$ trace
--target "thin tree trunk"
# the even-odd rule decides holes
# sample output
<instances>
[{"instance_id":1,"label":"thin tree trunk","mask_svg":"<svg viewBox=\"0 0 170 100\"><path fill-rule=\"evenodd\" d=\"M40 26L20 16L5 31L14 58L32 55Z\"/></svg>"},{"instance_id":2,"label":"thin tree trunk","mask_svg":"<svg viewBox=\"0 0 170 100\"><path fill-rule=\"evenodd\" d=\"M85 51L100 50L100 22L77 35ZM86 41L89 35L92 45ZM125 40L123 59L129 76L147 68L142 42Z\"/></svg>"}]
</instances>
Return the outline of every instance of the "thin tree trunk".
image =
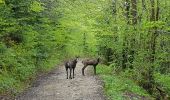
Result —
<instances>
[{"instance_id":1,"label":"thin tree trunk","mask_svg":"<svg viewBox=\"0 0 170 100\"><path fill-rule=\"evenodd\" d=\"M151 67L149 67L149 73L148 71L149 77L148 76L149 84L148 82L149 87L148 90L150 94L153 94L155 83L154 76L153 78L154 70L155 55L156 51L156 39L158 36L157 28L156 27L152 29L150 30L152 30L151 33L152 34L151 37L150 51L151 51L150 59ZM150 19L151 23L153 21L158 21L159 15L159 0L157 0L157 6L156 8L155 1L156 0L150 0L151 4L151 12Z\"/></svg>"},{"instance_id":2,"label":"thin tree trunk","mask_svg":"<svg viewBox=\"0 0 170 100\"><path fill-rule=\"evenodd\" d=\"M131 0L132 7L131 11L132 19L132 24L135 25L137 24L137 0Z\"/></svg>"},{"instance_id":3,"label":"thin tree trunk","mask_svg":"<svg viewBox=\"0 0 170 100\"><path fill-rule=\"evenodd\" d=\"M122 67L124 70L127 66L126 63L127 65L128 57L127 58L128 53L127 55L128 51L127 53L128 49L126 44L127 42L127 37L125 34L124 38L123 43L122 58ZM124 7L125 5L125 14L127 22L127 25L131 24L130 23L130 19L129 21L130 17L130 4L129 0L125 0Z\"/></svg>"},{"instance_id":4,"label":"thin tree trunk","mask_svg":"<svg viewBox=\"0 0 170 100\"><path fill-rule=\"evenodd\" d=\"M145 0L142 0L142 7L144 11L146 9L146 5Z\"/></svg>"},{"instance_id":5,"label":"thin tree trunk","mask_svg":"<svg viewBox=\"0 0 170 100\"><path fill-rule=\"evenodd\" d=\"M155 0L150 0L151 4L151 10L150 21L155 21L155 17L156 19L155 14Z\"/></svg>"},{"instance_id":6,"label":"thin tree trunk","mask_svg":"<svg viewBox=\"0 0 170 100\"><path fill-rule=\"evenodd\" d=\"M133 34L136 34L136 28L135 28L137 24L137 0L131 0L131 6L132 4L131 9L131 10L132 22L131 20L133 27L134 25L134 33ZM134 35L132 35L131 40L130 38L130 43L129 54L132 56L129 58L128 59L130 63L130 66L128 67L133 68L134 56L135 52L134 47L135 49L135 43L136 45L135 40L136 42Z\"/></svg>"},{"instance_id":7,"label":"thin tree trunk","mask_svg":"<svg viewBox=\"0 0 170 100\"><path fill-rule=\"evenodd\" d=\"M87 38L86 33L83 33L83 51L85 55L87 52L87 44L86 41L87 43Z\"/></svg>"},{"instance_id":8,"label":"thin tree trunk","mask_svg":"<svg viewBox=\"0 0 170 100\"><path fill-rule=\"evenodd\" d=\"M127 13L125 13L127 20L127 24L129 24L130 23L129 18L130 18L129 14L130 10L130 4L129 0L126 0L125 3L125 12Z\"/></svg>"}]
</instances>

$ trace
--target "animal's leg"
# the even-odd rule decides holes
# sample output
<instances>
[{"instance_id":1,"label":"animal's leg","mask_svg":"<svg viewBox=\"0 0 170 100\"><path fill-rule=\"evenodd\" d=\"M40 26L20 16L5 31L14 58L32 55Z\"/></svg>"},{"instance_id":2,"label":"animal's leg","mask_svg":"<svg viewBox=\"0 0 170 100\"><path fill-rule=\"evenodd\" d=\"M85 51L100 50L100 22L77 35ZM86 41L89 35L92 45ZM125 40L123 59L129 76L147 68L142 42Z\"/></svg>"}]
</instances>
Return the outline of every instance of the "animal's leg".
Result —
<instances>
[{"instance_id":1,"label":"animal's leg","mask_svg":"<svg viewBox=\"0 0 170 100\"><path fill-rule=\"evenodd\" d=\"M73 79L74 77L74 72L75 68L73 68Z\"/></svg>"},{"instance_id":2,"label":"animal's leg","mask_svg":"<svg viewBox=\"0 0 170 100\"><path fill-rule=\"evenodd\" d=\"M66 67L67 78L68 80L68 67Z\"/></svg>"},{"instance_id":3,"label":"animal's leg","mask_svg":"<svg viewBox=\"0 0 170 100\"><path fill-rule=\"evenodd\" d=\"M69 78L72 79L71 75L72 71L72 68L70 68L70 74Z\"/></svg>"},{"instance_id":4,"label":"animal's leg","mask_svg":"<svg viewBox=\"0 0 170 100\"><path fill-rule=\"evenodd\" d=\"M96 66L94 66L94 73L96 76Z\"/></svg>"},{"instance_id":5,"label":"animal's leg","mask_svg":"<svg viewBox=\"0 0 170 100\"><path fill-rule=\"evenodd\" d=\"M85 76L84 71L87 66L88 65L84 65L84 67L82 69L82 75Z\"/></svg>"}]
</instances>

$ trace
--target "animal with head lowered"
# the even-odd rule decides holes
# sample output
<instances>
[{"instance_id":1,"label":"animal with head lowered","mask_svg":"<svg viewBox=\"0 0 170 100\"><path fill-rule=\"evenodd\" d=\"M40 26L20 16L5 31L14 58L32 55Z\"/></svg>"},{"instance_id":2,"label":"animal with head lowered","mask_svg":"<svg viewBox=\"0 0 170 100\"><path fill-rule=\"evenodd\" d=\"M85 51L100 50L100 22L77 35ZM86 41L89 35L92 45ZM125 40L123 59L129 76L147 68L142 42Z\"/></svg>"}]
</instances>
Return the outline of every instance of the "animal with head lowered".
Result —
<instances>
[{"instance_id":1,"label":"animal with head lowered","mask_svg":"<svg viewBox=\"0 0 170 100\"><path fill-rule=\"evenodd\" d=\"M90 65L94 67L94 73L96 76L96 66L97 66L99 62L99 58L95 59L86 59L82 61L82 62L84 66L82 69L82 75L84 76L85 75L84 72L85 68Z\"/></svg>"}]
</instances>

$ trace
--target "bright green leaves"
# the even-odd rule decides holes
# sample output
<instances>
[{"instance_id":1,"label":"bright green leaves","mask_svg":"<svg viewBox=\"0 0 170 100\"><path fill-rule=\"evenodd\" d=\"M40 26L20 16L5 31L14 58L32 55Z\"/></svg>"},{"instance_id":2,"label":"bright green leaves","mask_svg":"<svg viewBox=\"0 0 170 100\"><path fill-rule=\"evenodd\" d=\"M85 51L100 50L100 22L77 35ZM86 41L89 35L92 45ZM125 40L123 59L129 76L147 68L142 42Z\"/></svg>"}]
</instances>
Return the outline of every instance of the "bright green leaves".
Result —
<instances>
[{"instance_id":1,"label":"bright green leaves","mask_svg":"<svg viewBox=\"0 0 170 100\"><path fill-rule=\"evenodd\" d=\"M98 27L97 29L95 26L95 24L97 24L96 20L101 14L102 6L104 6L106 2L101 0L88 0L84 1L82 0L68 1L60 0L58 1L61 2L61 9L63 10L62 13L65 16L59 20L60 26L60 27L64 27L65 30L64 33L67 38L67 46L68 50L66 50L72 54L77 52L82 54L95 55L96 55L97 48L96 47L96 39L95 35L99 29L100 32L102 30ZM77 48L79 49L74 49ZM103 27L102 25L101 27Z\"/></svg>"},{"instance_id":2,"label":"bright green leaves","mask_svg":"<svg viewBox=\"0 0 170 100\"><path fill-rule=\"evenodd\" d=\"M43 3L37 1L33 1L30 7L32 11L36 12L40 12L44 10L45 9L43 5Z\"/></svg>"},{"instance_id":3,"label":"bright green leaves","mask_svg":"<svg viewBox=\"0 0 170 100\"><path fill-rule=\"evenodd\" d=\"M64 48L61 49L65 43L64 41L64 37L62 37L63 32L62 34L57 31L58 17L58 12L56 12L57 7L58 3L53 0L46 0L48 1L42 0L0 0L0 95L2 92L5 93L9 91L7 90L17 90L17 87L12 85L15 84L19 85L24 84L21 82L29 81L28 78L32 78L32 76L34 76L37 71L50 69L50 68L54 67L54 64L56 64L56 61L61 59L62 52ZM8 75L9 75L9 77L5 76L4 73ZM5 79L7 80L1 80L1 77ZM23 89L23 86L18 88Z\"/></svg>"},{"instance_id":4,"label":"bright green leaves","mask_svg":"<svg viewBox=\"0 0 170 100\"><path fill-rule=\"evenodd\" d=\"M0 4L4 3L4 0L0 0Z\"/></svg>"},{"instance_id":5,"label":"bright green leaves","mask_svg":"<svg viewBox=\"0 0 170 100\"><path fill-rule=\"evenodd\" d=\"M4 0L0 0L0 4L4 3Z\"/></svg>"},{"instance_id":6,"label":"bright green leaves","mask_svg":"<svg viewBox=\"0 0 170 100\"><path fill-rule=\"evenodd\" d=\"M156 28L161 29L165 27L166 23L162 21L154 21L150 22L147 22L143 27L147 29L154 28Z\"/></svg>"}]
</instances>

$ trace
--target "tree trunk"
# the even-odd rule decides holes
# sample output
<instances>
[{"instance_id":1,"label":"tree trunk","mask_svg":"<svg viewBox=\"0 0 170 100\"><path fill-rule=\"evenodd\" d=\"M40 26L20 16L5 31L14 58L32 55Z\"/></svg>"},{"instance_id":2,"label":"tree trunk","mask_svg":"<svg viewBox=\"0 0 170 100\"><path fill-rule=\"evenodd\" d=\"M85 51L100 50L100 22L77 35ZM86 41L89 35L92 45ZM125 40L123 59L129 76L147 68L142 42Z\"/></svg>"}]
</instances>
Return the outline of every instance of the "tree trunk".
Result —
<instances>
[{"instance_id":1,"label":"tree trunk","mask_svg":"<svg viewBox=\"0 0 170 100\"><path fill-rule=\"evenodd\" d=\"M130 4L129 0L126 0L125 3L125 13L127 20L127 24L129 24L130 23L129 18L130 18L129 14L130 10Z\"/></svg>"},{"instance_id":2,"label":"tree trunk","mask_svg":"<svg viewBox=\"0 0 170 100\"><path fill-rule=\"evenodd\" d=\"M142 0L142 7L144 11L146 9L146 5L145 0Z\"/></svg>"},{"instance_id":3,"label":"tree trunk","mask_svg":"<svg viewBox=\"0 0 170 100\"><path fill-rule=\"evenodd\" d=\"M137 24L137 0L131 0L132 7L131 12L132 20L132 24L135 25Z\"/></svg>"},{"instance_id":4,"label":"tree trunk","mask_svg":"<svg viewBox=\"0 0 170 100\"><path fill-rule=\"evenodd\" d=\"M132 23L132 24L134 28L134 33L132 34L137 34L136 33L136 28L135 28L137 24L137 0L131 0L131 5L132 5L131 9ZM133 68L134 56L135 52L134 48L135 50L135 44L136 46L135 40L136 42L134 35L132 35L131 39L130 40L130 46L129 51L129 55L131 55L131 58L130 56L128 60L130 64L130 66L128 67Z\"/></svg>"},{"instance_id":5,"label":"tree trunk","mask_svg":"<svg viewBox=\"0 0 170 100\"><path fill-rule=\"evenodd\" d=\"M151 52L150 59L151 67L149 67L149 73L148 71L149 76L148 78L149 82L148 83L149 87L148 90L150 94L153 94L155 83L154 76L153 78L154 70L155 55L156 47L156 39L158 36L157 27L154 27L151 32L152 36L151 34L150 50ZM157 6L156 8L155 1L156 0L150 0L151 4L151 12L150 19L151 23L153 21L158 21L159 15L159 0L157 0Z\"/></svg>"},{"instance_id":6,"label":"tree trunk","mask_svg":"<svg viewBox=\"0 0 170 100\"><path fill-rule=\"evenodd\" d=\"M124 38L123 43L122 58L122 68L124 69L128 66L126 65L128 60L127 54L128 56L127 52L128 54L128 49L126 44L127 42L127 37L125 34ZM127 25L131 24L130 23L130 19L129 21L130 17L130 4L129 0L125 0L124 7L125 5L125 14L127 22Z\"/></svg>"},{"instance_id":7,"label":"tree trunk","mask_svg":"<svg viewBox=\"0 0 170 100\"><path fill-rule=\"evenodd\" d=\"M85 55L87 51L87 45L86 41L87 41L86 33L83 33L83 51Z\"/></svg>"}]
</instances>

